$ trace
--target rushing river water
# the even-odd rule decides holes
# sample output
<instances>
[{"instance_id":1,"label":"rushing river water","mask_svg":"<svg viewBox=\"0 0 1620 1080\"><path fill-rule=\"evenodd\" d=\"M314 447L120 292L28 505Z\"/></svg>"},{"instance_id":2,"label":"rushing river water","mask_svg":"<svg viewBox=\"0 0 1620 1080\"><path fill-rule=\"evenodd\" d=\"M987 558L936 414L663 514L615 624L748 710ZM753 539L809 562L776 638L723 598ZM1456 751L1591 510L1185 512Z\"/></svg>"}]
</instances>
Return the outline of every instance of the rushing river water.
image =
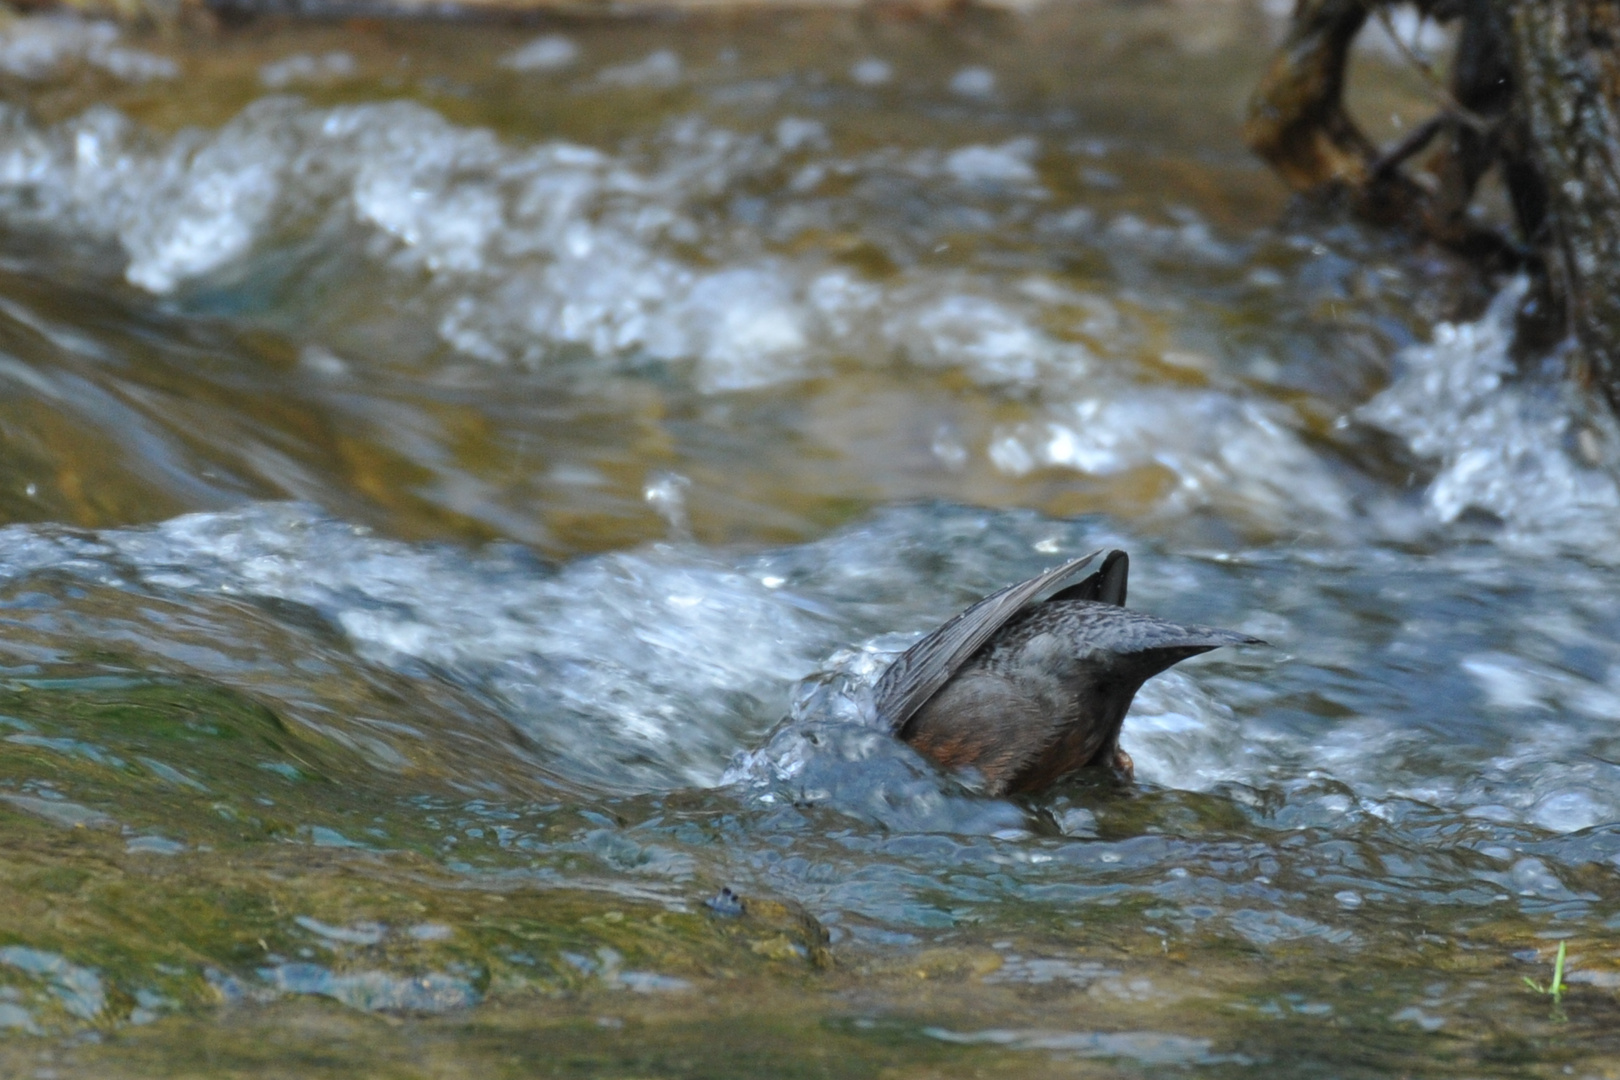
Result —
<instances>
[{"instance_id":1,"label":"rushing river water","mask_svg":"<svg viewBox=\"0 0 1620 1080\"><path fill-rule=\"evenodd\" d=\"M535 1076L1620 1075L1620 454L1612 423L1547 371L1518 372L1507 352L1515 283L1495 298L1447 258L1287 201L1237 138L1244 100L1280 24L1263 10L1224 3L1082 5L1021 16L805 15L512 29L361 23L141 39L88 23L19 21L0 31L0 934L0 1070L10 1075ZM1275 647L1212 653L1148 684L1124 727L1140 783L1086 777L1027 801L989 801L861 723L857 700L891 655L979 595L1103 544L1131 550L1133 608L1263 636ZM1422 85L1374 52L1358 61L1358 103L1384 132L1424 115ZM1522 982L1550 980L1557 942L1567 943L1569 992L1555 1002Z\"/></svg>"}]
</instances>

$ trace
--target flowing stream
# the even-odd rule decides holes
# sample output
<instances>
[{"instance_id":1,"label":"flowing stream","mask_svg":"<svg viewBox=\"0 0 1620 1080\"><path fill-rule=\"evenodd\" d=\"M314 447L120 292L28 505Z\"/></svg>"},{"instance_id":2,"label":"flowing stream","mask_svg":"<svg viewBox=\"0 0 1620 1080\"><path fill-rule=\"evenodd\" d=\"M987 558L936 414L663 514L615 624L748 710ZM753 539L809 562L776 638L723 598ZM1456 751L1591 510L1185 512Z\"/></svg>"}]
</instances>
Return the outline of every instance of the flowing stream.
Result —
<instances>
[{"instance_id":1,"label":"flowing stream","mask_svg":"<svg viewBox=\"0 0 1620 1080\"><path fill-rule=\"evenodd\" d=\"M1484 286L1448 256L1288 200L1238 136L1245 100L1283 23L1266 5L1092 2L1016 14L792 13L521 28L361 21L142 36L78 20L18 19L0 28L0 1072L20 1076L1614 1076L1620 1049L1620 441L1612 421L1546 368L1525 371L1508 356L1517 281ZM984 593L1104 544L1131 551L1133 608L1256 634L1274 647L1214 652L1148 683L1124 726L1139 783L1088 776L1020 801L987 800L861 721L858 696L900 649ZM1356 60L1356 108L1386 137L1432 108L1422 80L1374 43ZM1524 984L1548 982L1562 941L1569 990L1555 1000Z\"/></svg>"}]
</instances>

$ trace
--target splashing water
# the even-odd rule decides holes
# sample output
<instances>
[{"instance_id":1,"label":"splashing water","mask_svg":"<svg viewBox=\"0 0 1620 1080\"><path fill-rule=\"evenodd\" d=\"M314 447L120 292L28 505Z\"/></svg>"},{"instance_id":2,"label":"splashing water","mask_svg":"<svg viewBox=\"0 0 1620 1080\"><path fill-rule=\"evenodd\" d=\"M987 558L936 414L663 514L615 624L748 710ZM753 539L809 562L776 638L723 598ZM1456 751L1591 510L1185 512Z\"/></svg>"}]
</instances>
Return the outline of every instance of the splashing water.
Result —
<instances>
[{"instance_id":1,"label":"splashing water","mask_svg":"<svg viewBox=\"0 0 1620 1080\"><path fill-rule=\"evenodd\" d=\"M1396 383L1356 411L1355 417L1404 437L1416 455L1436 461L1438 468L1425 493L1428 508L1442 522L1452 522L1472 509L1501 519L1508 538L1534 549L1539 541L1565 541L1600 555L1611 546L1596 541L1620 523L1620 483L1616 482L1617 434L1613 419L1597 403L1572 390L1565 379L1517 378L1510 356L1515 313L1527 287L1521 280L1501 293L1478 323L1437 326L1433 343L1401 354Z\"/></svg>"}]
</instances>

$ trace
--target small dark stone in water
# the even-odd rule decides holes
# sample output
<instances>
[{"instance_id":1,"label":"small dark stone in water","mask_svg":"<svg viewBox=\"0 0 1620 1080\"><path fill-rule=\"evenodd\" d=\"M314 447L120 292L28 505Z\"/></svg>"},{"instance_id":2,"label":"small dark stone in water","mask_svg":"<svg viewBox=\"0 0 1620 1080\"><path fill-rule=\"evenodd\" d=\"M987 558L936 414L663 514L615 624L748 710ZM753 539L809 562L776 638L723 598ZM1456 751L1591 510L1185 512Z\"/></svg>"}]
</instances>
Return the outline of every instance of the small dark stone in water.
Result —
<instances>
[{"instance_id":1,"label":"small dark stone in water","mask_svg":"<svg viewBox=\"0 0 1620 1080\"><path fill-rule=\"evenodd\" d=\"M716 915L744 920L741 931L755 933L764 930L773 936L754 941L754 951L768 956L780 949L809 963L814 969L827 970L835 965L829 945L829 933L810 912L797 903L756 897L745 898L727 886L703 903Z\"/></svg>"},{"instance_id":2,"label":"small dark stone in water","mask_svg":"<svg viewBox=\"0 0 1620 1080\"><path fill-rule=\"evenodd\" d=\"M716 914L725 917L740 917L745 910L742 898L728 886L722 888L716 895L704 902L706 907Z\"/></svg>"},{"instance_id":3,"label":"small dark stone in water","mask_svg":"<svg viewBox=\"0 0 1620 1080\"><path fill-rule=\"evenodd\" d=\"M885 670L875 689L876 714L900 738L945 768L977 771L988 795L1035 791L1084 766L1109 766L1131 779L1134 764L1118 744L1121 725L1136 691L1148 679L1186 658L1226 645L1266 643L1230 630L1176 624L1125 609L1129 556L1114 549L1092 575L1037 602L1036 597L1076 574L1100 553L1095 552L984 598L908 649Z\"/></svg>"}]
</instances>

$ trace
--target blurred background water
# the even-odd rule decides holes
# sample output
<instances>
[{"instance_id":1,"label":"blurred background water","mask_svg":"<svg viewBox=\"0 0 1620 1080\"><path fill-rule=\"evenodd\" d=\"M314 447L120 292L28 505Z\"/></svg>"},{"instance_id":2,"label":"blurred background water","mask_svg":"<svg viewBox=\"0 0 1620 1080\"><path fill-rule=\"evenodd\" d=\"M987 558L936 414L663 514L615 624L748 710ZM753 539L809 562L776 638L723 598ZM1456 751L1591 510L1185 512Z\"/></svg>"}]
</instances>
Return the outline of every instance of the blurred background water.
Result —
<instances>
[{"instance_id":1,"label":"blurred background water","mask_svg":"<svg viewBox=\"0 0 1620 1080\"><path fill-rule=\"evenodd\" d=\"M934 1075L1170 1067L1249 1075L1612 1074L1620 967L1620 623L1615 430L1552 371L1519 371L1507 353L1516 288L1326 212L1293 207L1237 138L1244 100L1282 23L1266 6L1214 2L1062 5L1019 16L801 13L527 29L372 22L248 26L211 37L132 38L105 24L28 18L0 30L0 677L0 904L0 1021L10 1068L215 1072L276 1067L278 1039L344 1046L307 1067L421 1075L437 1053L490 1067L538 1025L590 1067L683 1074ZM983 593L1105 543L1132 551L1134 608L1255 633L1276 648L1210 655L1149 683L1124 727L1139 786L1086 778L1022 802L983 800L859 720L856 698L896 651ZM1386 135L1426 114L1421 83L1374 43L1356 61L1357 108ZM1561 1019L1525 987L1567 939L1576 990ZM397 1031L343 1025L395 1014L426 1058L401 1064Z\"/></svg>"}]
</instances>

